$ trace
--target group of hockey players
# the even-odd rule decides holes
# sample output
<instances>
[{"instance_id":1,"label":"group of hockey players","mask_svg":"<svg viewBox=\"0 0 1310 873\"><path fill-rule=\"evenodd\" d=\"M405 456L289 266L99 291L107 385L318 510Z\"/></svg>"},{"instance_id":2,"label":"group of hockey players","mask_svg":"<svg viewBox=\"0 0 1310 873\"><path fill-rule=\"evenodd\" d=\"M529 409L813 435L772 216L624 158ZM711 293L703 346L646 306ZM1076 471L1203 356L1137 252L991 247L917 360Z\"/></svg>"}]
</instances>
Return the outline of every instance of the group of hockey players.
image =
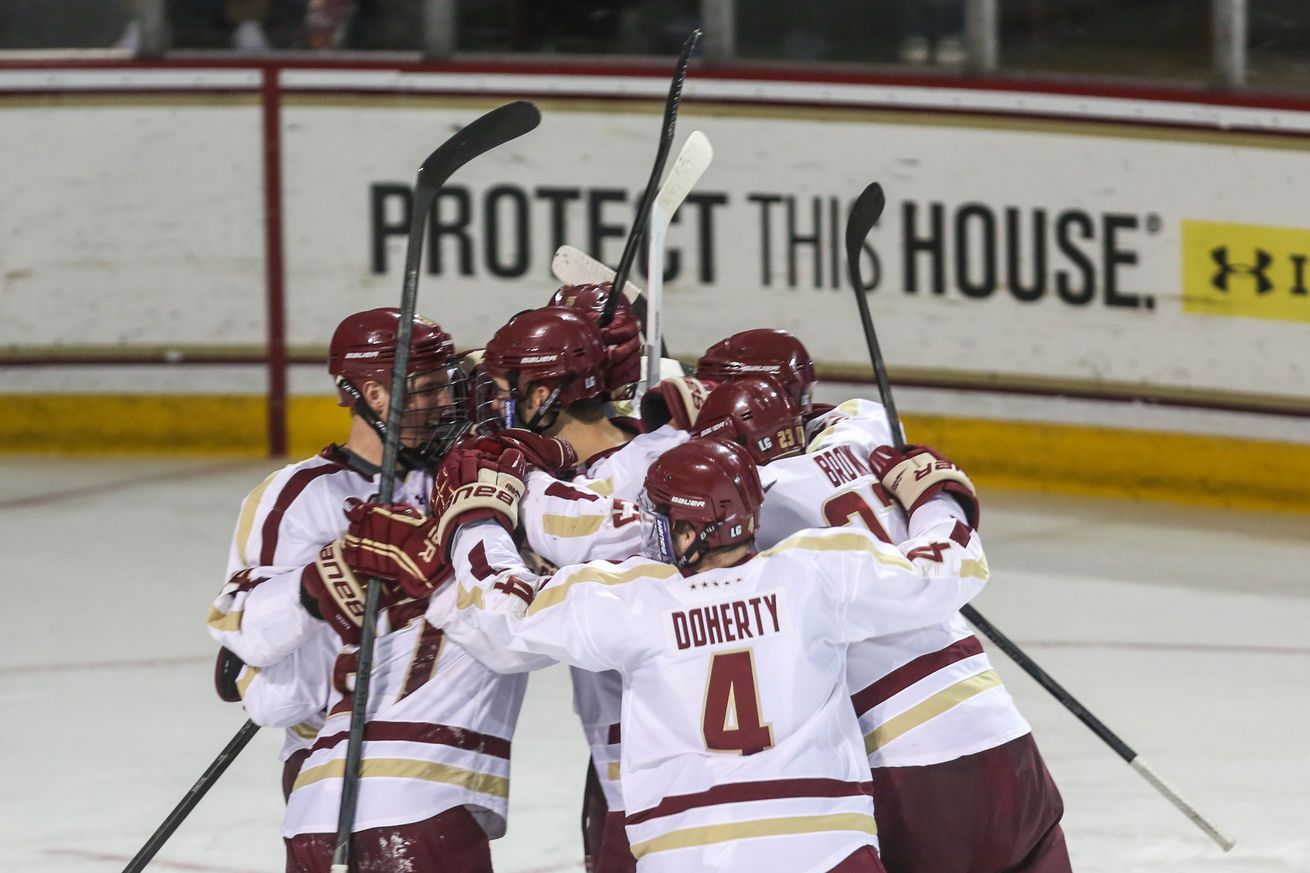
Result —
<instances>
[{"instance_id":1,"label":"group of hockey players","mask_svg":"<svg viewBox=\"0 0 1310 873\"><path fill-rule=\"evenodd\" d=\"M1069 871L1060 798L1022 716L958 611L988 580L975 488L959 467L924 446L896 450L882 405L858 398L830 408L813 402L814 366L801 342L782 330L745 330L707 348L692 374L670 376L636 396L642 365L641 327L623 298L605 324L609 285L563 286L545 307L517 314L474 353L456 353L451 337L430 319L414 319L393 500L377 502L401 312L379 308L347 316L331 337L329 371L352 418L346 441L272 474L246 498L237 521L225 584L210 611L209 630L219 643L218 690L262 725L283 728L286 870L327 873L335 843L367 580L381 586L350 870L477 873L492 870L489 841L506 833L512 741L529 671L558 662L570 664L574 706L592 753L583 800L586 867L596 873L705 870L978 873Z\"/></svg>"}]
</instances>

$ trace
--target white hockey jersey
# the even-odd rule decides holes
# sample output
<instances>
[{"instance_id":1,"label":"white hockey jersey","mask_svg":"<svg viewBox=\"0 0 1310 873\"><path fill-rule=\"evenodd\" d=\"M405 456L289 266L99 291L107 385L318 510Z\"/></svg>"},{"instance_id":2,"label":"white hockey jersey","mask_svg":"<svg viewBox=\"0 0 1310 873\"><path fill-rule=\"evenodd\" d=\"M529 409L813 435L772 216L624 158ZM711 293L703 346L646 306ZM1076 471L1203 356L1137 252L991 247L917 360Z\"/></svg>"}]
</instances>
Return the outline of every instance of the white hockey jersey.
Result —
<instances>
[{"instance_id":1,"label":"white hockey jersey","mask_svg":"<svg viewBox=\"0 0 1310 873\"><path fill-rule=\"evenodd\" d=\"M230 547L226 581L210 610L207 623L211 636L245 663L235 682L247 712L257 724L287 728L287 740L280 756L282 760L311 743L322 724L332 667L340 640L324 623L313 618L300 604L300 577L304 567L313 562L322 546L343 536L349 524L342 509L346 498L368 499L377 492L376 467L334 444L311 458L287 466L269 475L243 502ZM426 507L432 477L412 472L397 488L397 499Z\"/></svg>"},{"instance_id":2,"label":"white hockey jersey","mask_svg":"<svg viewBox=\"0 0 1310 873\"><path fill-rule=\"evenodd\" d=\"M642 537L636 503L648 469L658 456L690 439L686 432L667 425L652 432L639 434L617 450L587 460L584 474L565 487L547 485L541 473L530 474L527 495L520 507L520 518L532 550L558 568L594 560L621 560L641 552ZM624 810L619 778L621 679L614 671L594 672L570 666L574 710L578 715L592 754L591 760L610 813ZM562 495L570 491L577 495L579 517L590 518L589 513L610 511L613 520L603 523L601 518L571 527L578 537L546 536L552 530L560 534L565 529L556 522L548 527L542 520L563 511L557 503L554 507L539 498L543 492Z\"/></svg>"},{"instance_id":3,"label":"white hockey jersey","mask_svg":"<svg viewBox=\"0 0 1310 873\"><path fill-rule=\"evenodd\" d=\"M458 532L455 550L460 612L449 623L466 625L506 648L544 654L589 670L617 670L623 682L621 773L631 848L641 871L825 871L863 845L877 845L867 758L843 680L846 648L852 642L938 623L980 590L988 574L979 538L934 505L915 514L916 535L899 550L860 530L808 530L738 565L684 577L676 568L641 558L568 567L544 581L524 569L509 537L495 524L474 525ZM468 556L477 549L490 561L493 573L475 570Z\"/></svg>"},{"instance_id":4,"label":"white hockey jersey","mask_svg":"<svg viewBox=\"0 0 1310 873\"><path fill-rule=\"evenodd\" d=\"M323 545L344 535L349 525L343 511L346 498L371 499L379 487L376 467L332 446L321 455L274 474L246 500L234 539L232 563L244 567L228 582L211 612L210 633L249 663L237 681L246 708L258 724L283 725L308 713L316 730L306 731L303 721L292 728L285 755L299 747L310 750L298 773L284 816L282 835L336 832L357 648L345 645L326 624L313 618L300 604L300 573ZM510 740L525 686L525 677L494 674L423 619L430 602L405 601L386 609L379 617L355 830L420 821L455 806L466 805L493 838L504 833L507 808ZM394 500L427 510L433 478L425 473L409 473L396 487Z\"/></svg>"},{"instance_id":5,"label":"white hockey jersey","mask_svg":"<svg viewBox=\"0 0 1310 873\"><path fill-rule=\"evenodd\" d=\"M938 624L850 647L847 670L849 688L860 719L871 767L929 765L980 752L1029 733L1030 729L963 617L956 613ZM759 469L766 492L757 544L766 549L803 528L848 525L868 529L884 542L899 543L908 537L904 513L868 468L867 459L872 449L892 441L884 407L870 400L849 400L819 419L814 427L816 434L804 455L779 460Z\"/></svg>"}]
</instances>

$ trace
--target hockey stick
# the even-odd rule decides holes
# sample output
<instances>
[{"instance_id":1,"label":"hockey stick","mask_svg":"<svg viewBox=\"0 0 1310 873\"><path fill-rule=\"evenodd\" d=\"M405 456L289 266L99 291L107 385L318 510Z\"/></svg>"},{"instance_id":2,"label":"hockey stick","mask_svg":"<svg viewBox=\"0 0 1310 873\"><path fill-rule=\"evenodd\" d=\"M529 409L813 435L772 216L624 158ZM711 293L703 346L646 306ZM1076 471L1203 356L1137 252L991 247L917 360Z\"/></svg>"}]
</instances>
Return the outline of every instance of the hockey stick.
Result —
<instances>
[{"instance_id":1,"label":"hockey stick","mask_svg":"<svg viewBox=\"0 0 1310 873\"><path fill-rule=\"evenodd\" d=\"M636 255L638 242L644 230L673 140L680 98L690 57L702 34L701 29L695 29L685 42L679 56L666 100L662 130L655 160L650 178L634 215L634 219L616 270L614 285L619 288L624 287ZM613 319L617 303L617 295L610 295L600 321L602 327L608 326Z\"/></svg>"},{"instance_id":2,"label":"hockey stick","mask_svg":"<svg viewBox=\"0 0 1310 873\"><path fill-rule=\"evenodd\" d=\"M248 719L189 790L182 799L125 867L122 873L140 873L149 863L160 849L258 731L259 726Z\"/></svg>"},{"instance_id":3,"label":"hockey stick","mask_svg":"<svg viewBox=\"0 0 1310 873\"><path fill-rule=\"evenodd\" d=\"M707 136L699 131L694 131L680 151L672 169L657 194L656 201L664 205L671 216L690 193L696 182L713 157L712 147ZM553 256L551 270L556 279L567 285L612 283L616 275L615 270L573 246L565 244L559 247ZM641 288L629 280L624 282L623 293L644 323L646 303ZM686 170L698 166L695 179L686 179Z\"/></svg>"},{"instance_id":4,"label":"hockey stick","mask_svg":"<svg viewBox=\"0 0 1310 873\"><path fill-rule=\"evenodd\" d=\"M1014 662L1081 721L1226 852L1233 848L1235 842L1221 832L1158 776L1138 754L1090 712L1016 644L971 606L966 604L959 612L1011 658ZM871 183L856 200L849 214L845 234L845 240L850 280L856 296L862 325L882 401L885 408L894 446L899 452L905 445L900 421L893 402L891 390L864 291L860 263L860 255L864 240L881 215L885 205L885 197L879 183Z\"/></svg>"},{"instance_id":5,"label":"hockey stick","mask_svg":"<svg viewBox=\"0 0 1310 873\"><path fill-rule=\"evenodd\" d=\"M407 245L400 317L379 489L378 502L385 504L393 499L401 422L424 233L427 217L442 186L455 171L474 158L534 129L540 123L540 115L533 103L517 101L496 108L468 124L437 149L422 164L416 178ZM337 833L331 873L348 873L349 851L358 798L363 739L381 583L372 577L366 581L366 601L362 624Z\"/></svg>"},{"instance_id":6,"label":"hockey stick","mask_svg":"<svg viewBox=\"0 0 1310 873\"><path fill-rule=\"evenodd\" d=\"M665 239L674 214L711 162L714 153L707 137L698 130L693 131L670 172L651 209L649 240L646 336L647 346L647 388L657 384L660 380L661 359L667 356L662 337L662 301Z\"/></svg>"}]
</instances>

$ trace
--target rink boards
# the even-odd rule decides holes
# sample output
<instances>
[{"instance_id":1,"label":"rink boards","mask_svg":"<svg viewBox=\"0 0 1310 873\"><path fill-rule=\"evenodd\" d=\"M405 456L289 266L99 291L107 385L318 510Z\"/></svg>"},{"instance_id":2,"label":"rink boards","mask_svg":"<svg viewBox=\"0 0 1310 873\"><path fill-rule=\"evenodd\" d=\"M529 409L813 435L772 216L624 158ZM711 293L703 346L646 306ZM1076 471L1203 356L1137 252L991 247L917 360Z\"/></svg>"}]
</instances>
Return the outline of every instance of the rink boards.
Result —
<instances>
[{"instance_id":1,"label":"rink boards","mask_svg":"<svg viewBox=\"0 0 1310 873\"><path fill-rule=\"evenodd\" d=\"M808 343L825 380L862 380L870 373L840 246L846 205L872 179L884 184L889 205L864 254L870 307L912 437L937 443L992 481L1310 510L1310 236L1300 181L1310 176L1310 105L1230 100L1199 93L1096 93L848 77L819 81L740 71L692 71L679 123L680 139L699 128L714 142L715 159L669 234L665 327L671 353L689 360L727 332L763 325L789 328ZM222 66L194 64L0 67L0 122L5 130L0 222L0 393L10 396L0 442L6 450L264 453L271 446L302 455L343 431L322 366L325 339L345 312L397 302L413 168L458 126L510 96L532 96L544 112L541 128L464 168L440 197L426 249L419 303L464 345L478 345L506 318L548 296L550 254L567 241L614 263L650 162L665 83L663 70L498 67Z\"/></svg>"}]
</instances>

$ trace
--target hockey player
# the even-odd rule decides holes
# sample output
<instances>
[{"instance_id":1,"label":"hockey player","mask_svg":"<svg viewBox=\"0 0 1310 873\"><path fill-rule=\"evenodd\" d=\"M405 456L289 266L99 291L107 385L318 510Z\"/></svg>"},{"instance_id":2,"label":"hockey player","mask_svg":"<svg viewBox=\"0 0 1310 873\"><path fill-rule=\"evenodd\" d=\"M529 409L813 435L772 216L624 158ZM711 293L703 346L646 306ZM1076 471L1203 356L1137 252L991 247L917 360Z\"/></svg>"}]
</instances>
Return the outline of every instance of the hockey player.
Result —
<instances>
[{"instance_id":1,"label":"hockey player","mask_svg":"<svg viewBox=\"0 0 1310 873\"><path fill-rule=\"evenodd\" d=\"M822 404L817 410L811 398L816 379L812 358L801 341L785 330L760 328L739 332L709 347L697 362L695 376L714 384L745 376L770 375L781 384L806 419L830 408Z\"/></svg>"},{"instance_id":2,"label":"hockey player","mask_svg":"<svg viewBox=\"0 0 1310 873\"><path fill-rule=\"evenodd\" d=\"M592 322L599 317L608 289L602 286L564 286L555 296L570 307L550 306L516 316L489 341L483 364L510 398L516 422L568 441L583 459L579 475L567 484L555 480L563 472L534 462L520 513L520 524L530 550L554 567L597 559L623 559L641 548L635 503L648 467L662 452L687 440L686 431L666 426L644 434L635 420L607 418L604 401L621 398L639 369L633 359L636 323L621 301L610 346ZM619 720L621 683L616 673L596 673L572 668L574 703L592 752L584 814L586 854L595 873L623 873L634 866L623 829L623 806L616 769L620 751ZM672 388L675 405L682 395Z\"/></svg>"},{"instance_id":3,"label":"hockey player","mask_svg":"<svg viewBox=\"0 0 1310 873\"><path fill-rule=\"evenodd\" d=\"M1000 873L1004 871L1068 872L1069 861L1060 824L1062 801L1037 749L1029 728L962 617L957 613L933 626L851 646L846 675L869 755L883 862L890 873ZM767 549L801 529L830 525L864 527L884 542L899 542L906 537L906 514L887 486L905 471L905 462L894 464L885 447L891 436L883 406L869 401L847 401L820 421L828 427L808 449L799 410L774 378L748 375L713 390L702 408L694 435L736 442L746 447L758 464L767 494L761 513L759 544ZM976 526L977 511L969 493L947 482ZM906 447L911 459L937 466L924 452Z\"/></svg>"},{"instance_id":4,"label":"hockey player","mask_svg":"<svg viewBox=\"0 0 1310 873\"><path fill-rule=\"evenodd\" d=\"M238 659L234 685L243 690L250 716L262 724L288 725L308 718L312 730L293 732L286 776L290 795L283 825L290 871L326 873L334 844L365 577L360 560L346 560L343 538L349 525L342 503L373 498L377 491L400 312L381 308L348 316L332 336L329 363L343 405L353 412L347 442L269 476L244 502L233 543L230 576L210 615L210 632ZM351 868L490 871L488 837L503 834L508 790L509 738L522 694L523 677L502 677L486 669L423 620L429 596L444 574L435 570L422 585L383 587ZM395 500L426 508L432 487L431 466L468 425L463 379L452 358L451 338L434 323L418 317L414 323L400 442L400 465ZM433 690L454 685L466 690L457 696Z\"/></svg>"},{"instance_id":5,"label":"hockey player","mask_svg":"<svg viewBox=\"0 0 1310 873\"><path fill-rule=\"evenodd\" d=\"M715 441L693 440L662 455L647 475L642 514L650 521L647 557L570 567L542 579L523 567L505 526L484 522L458 529L454 549L461 611L445 628L454 639L488 638L495 647L547 655L590 670L618 670L623 686L621 771L628 833L639 871L880 871L863 741L843 683L846 646L854 641L908 630L942 620L981 588L987 574L980 543L946 500L927 500L911 514L911 540L897 549L860 530L807 531L757 555L753 544L763 492L754 466L744 449ZM516 451L508 450L497 457L482 455L460 464L466 482L433 507L447 526L458 526L487 504L472 499L491 490L511 507L523 464ZM952 474L928 471L929 480Z\"/></svg>"}]
</instances>

